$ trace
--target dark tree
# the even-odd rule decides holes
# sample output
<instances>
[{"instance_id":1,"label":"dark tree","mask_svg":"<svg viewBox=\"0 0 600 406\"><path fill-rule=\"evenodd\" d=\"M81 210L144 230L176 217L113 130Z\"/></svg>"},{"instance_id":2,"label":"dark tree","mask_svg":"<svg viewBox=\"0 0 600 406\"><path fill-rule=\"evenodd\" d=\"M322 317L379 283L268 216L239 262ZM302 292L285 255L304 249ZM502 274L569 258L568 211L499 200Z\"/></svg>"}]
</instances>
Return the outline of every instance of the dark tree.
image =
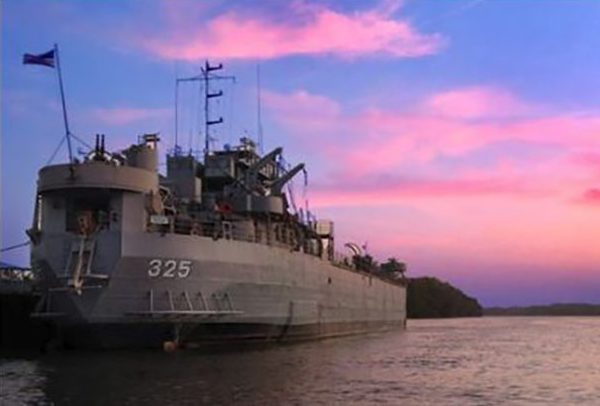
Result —
<instances>
[{"instance_id":1,"label":"dark tree","mask_svg":"<svg viewBox=\"0 0 600 406\"><path fill-rule=\"evenodd\" d=\"M477 300L466 295L461 291L448 283L429 277L409 279L407 295L407 310L409 318L437 318L460 317L477 317L482 315L482 308Z\"/></svg>"},{"instance_id":2,"label":"dark tree","mask_svg":"<svg viewBox=\"0 0 600 406\"><path fill-rule=\"evenodd\" d=\"M380 268L383 273L390 274L400 274L402 277L406 273L407 269L406 263L398 261L395 257L391 257L385 262L381 264Z\"/></svg>"},{"instance_id":3,"label":"dark tree","mask_svg":"<svg viewBox=\"0 0 600 406\"><path fill-rule=\"evenodd\" d=\"M361 256L356 254L353 259L355 266L358 270L369 272L374 272L378 267L377 263L371 255L367 254Z\"/></svg>"}]
</instances>

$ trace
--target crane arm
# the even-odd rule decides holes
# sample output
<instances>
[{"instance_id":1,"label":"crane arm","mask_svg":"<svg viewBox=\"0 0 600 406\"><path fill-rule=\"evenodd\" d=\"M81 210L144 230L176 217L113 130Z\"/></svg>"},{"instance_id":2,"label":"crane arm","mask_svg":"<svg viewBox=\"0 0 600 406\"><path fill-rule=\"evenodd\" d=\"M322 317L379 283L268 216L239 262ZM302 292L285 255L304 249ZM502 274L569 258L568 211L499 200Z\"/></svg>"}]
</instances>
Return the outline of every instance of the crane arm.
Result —
<instances>
[{"instance_id":1,"label":"crane arm","mask_svg":"<svg viewBox=\"0 0 600 406\"><path fill-rule=\"evenodd\" d=\"M299 172L304 169L304 163L300 163L293 168L289 171L277 179L272 182L270 186L271 194L281 194L284 186L288 182Z\"/></svg>"}]
</instances>

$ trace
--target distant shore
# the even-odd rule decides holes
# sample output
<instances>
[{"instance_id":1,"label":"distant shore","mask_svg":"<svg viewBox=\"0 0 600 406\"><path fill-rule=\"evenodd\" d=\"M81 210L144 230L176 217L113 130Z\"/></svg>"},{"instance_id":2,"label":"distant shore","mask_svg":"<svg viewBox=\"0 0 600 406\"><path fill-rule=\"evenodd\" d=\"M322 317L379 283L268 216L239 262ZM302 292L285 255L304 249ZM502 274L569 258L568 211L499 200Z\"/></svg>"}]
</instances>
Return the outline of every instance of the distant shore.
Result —
<instances>
[{"instance_id":1,"label":"distant shore","mask_svg":"<svg viewBox=\"0 0 600 406\"><path fill-rule=\"evenodd\" d=\"M420 277L418 278L409 278L408 282L407 299L407 315L409 319L438 318L471 317L480 317L482 314L482 308L477 299L470 297L456 287L447 282L443 281L433 277Z\"/></svg>"},{"instance_id":2,"label":"distant shore","mask_svg":"<svg viewBox=\"0 0 600 406\"><path fill-rule=\"evenodd\" d=\"M600 304L578 303L554 303L556 304L544 305L540 305L517 307L491 307L483 309L483 315L486 316L600 316Z\"/></svg>"}]
</instances>

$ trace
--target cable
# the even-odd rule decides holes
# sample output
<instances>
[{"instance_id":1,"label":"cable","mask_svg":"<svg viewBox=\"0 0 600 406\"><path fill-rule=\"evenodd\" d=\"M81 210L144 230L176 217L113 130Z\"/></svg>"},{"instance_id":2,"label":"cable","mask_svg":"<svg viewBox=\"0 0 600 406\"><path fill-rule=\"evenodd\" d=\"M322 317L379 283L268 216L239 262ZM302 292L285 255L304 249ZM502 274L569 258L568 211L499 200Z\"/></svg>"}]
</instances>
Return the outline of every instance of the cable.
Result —
<instances>
[{"instance_id":1,"label":"cable","mask_svg":"<svg viewBox=\"0 0 600 406\"><path fill-rule=\"evenodd\" d=\"M12 250L26 246L32 244L28 241L22 243L0 249L0 252L4 252Z\"/></svg>"},{"instance_id":2,"label":"cable","mask_svg":"<svg viewBox=\"0 0 600 406\"><path fill-rule=\"evenodd\" d=\"M51 164L60 150L66 139L66 135L62 137L60 142L54 151L49 159L46 164L46 166ZM70 136L91 150L92 146L80 138L75 135L71 133L70 132Z\"/></svg>"},{"instance_id":3,"label":"cable","mask_svg":"<svg viewBox=\"0 0 600 406\"><path fill-rule=\"evenodd\" d=\"M89 144L80 138L75 135L71 133L70 132L71 137L72 137L91 150L94 148Z\"/></svg>"},{"instance_id":4,"label":"cable","mask_svg":"<svg viewBox=\"0 0 600 406\"><path fill-rule=\"evenodd\" d=\"M51 164L54 159L60 150L62 146L66 139L66 138L64 135L61 139L60 143L58 145L55 149L48 161L47 160L46 166Z\"/></svg>"}]
</instances>

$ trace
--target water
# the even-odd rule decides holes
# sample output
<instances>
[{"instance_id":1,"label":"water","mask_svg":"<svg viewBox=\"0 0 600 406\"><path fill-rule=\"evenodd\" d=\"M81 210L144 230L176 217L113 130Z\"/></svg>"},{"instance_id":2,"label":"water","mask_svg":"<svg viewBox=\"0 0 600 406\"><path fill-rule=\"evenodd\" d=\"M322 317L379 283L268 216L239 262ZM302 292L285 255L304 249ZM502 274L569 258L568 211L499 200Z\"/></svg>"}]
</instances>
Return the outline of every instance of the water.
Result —
<instances>
[{"instance_id":1,"label":"water","mask_svg":"<svg viewBox=\"0 0 600 406\"><path fill-rule=\"evenodd\" d=\"M126 352L67 352L31 358L3 357L0 361L1 404L98 404L171 404L324 405L412 404L417 405L559 404L600 405L600 318L556 317L524 317L409 321L409 330L295 344L223 351L184 351L173 354L148 351Z\"/></svg>"}]
</instances>

